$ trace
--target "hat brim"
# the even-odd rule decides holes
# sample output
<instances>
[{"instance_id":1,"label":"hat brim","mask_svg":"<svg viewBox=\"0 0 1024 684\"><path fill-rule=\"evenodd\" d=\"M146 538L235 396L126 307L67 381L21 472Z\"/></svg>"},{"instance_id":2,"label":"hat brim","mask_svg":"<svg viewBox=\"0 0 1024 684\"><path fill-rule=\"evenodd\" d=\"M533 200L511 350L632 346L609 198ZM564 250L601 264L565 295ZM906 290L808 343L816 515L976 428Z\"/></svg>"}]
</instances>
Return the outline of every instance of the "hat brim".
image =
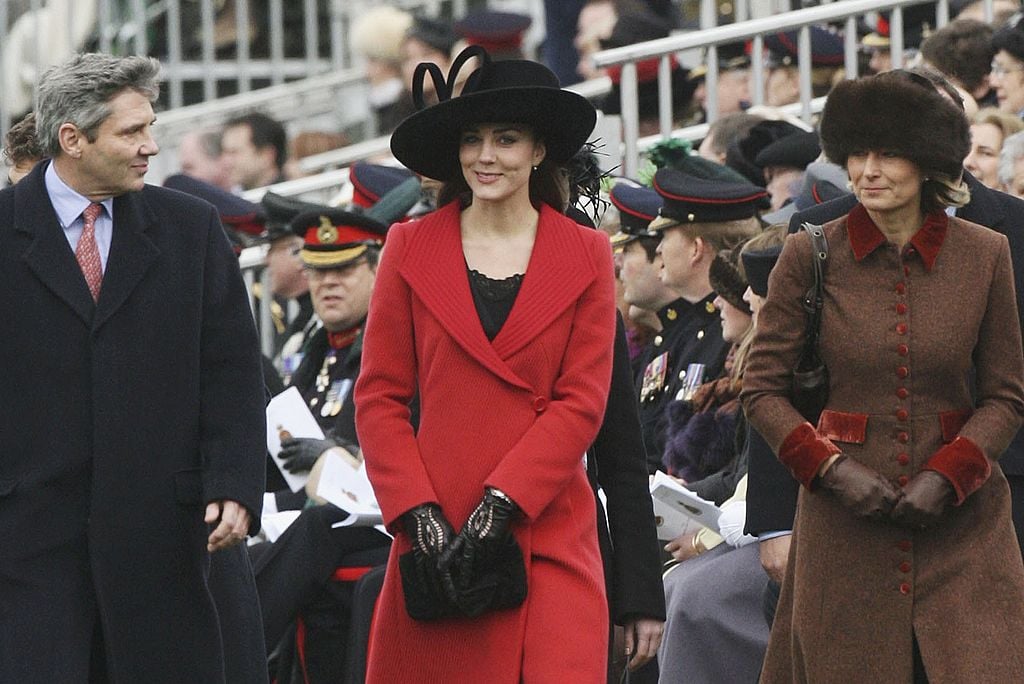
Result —
<instances>
[{"instance_id":1,"label":"hat brim","mask_svg":"<svg viewBox=\"0 0 1024 684\"><path fill-rule=\"evenodd\" d=\"M685 225L682 221L672 218L664 216L659 216L652 221L648 228L648 232L653 233L662 231L667 228L675 227Z\"/></svg>"},{"instance_id":2,"label":"hat brim","mask_svg":"<svg viewBox=\"0 0 1024 684\"><path fill-rule=\"evenodd\" d=\"M568 161L589 138L596 122L596 110L586 99L573 92L554 88L525 86L483 91L453 98L416 112L401 122L391 136L391 150L395 157L408 168L425 177L441 181L454 180L462 174L458 159L459 137L463 130L470 125L486 123L516 123L530 125L545 145L547 159L558 164Z\"/></svg>"}]
</instances>

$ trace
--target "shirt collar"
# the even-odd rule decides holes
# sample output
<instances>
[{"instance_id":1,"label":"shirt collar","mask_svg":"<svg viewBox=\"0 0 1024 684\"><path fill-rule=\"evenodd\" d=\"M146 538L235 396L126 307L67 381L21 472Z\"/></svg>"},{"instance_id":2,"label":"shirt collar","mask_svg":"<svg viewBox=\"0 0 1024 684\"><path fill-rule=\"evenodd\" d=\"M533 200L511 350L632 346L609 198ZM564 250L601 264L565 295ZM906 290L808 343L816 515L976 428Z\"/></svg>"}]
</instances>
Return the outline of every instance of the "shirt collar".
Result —
<instances>
[{"instance_id":1,"label":"shirt collar","mask_svg":"<svg viewBox=\"0 0 1024 684\"><path fill-rule=\"evenodd\" d=\"M85 209L92 203L90 199L79 193L66 184L59 176L52 161L47 166L44 177L45 185L52 205L61 224L65 229L81 216ZM105 208L107 217L112 217L113 205L113 198L111 197L99 202Z\"/></svg>"},{"instance_id":2,"label":"shirt collar","mask_svg":"<svg viewBox=\"0 0 1024 684\"><path fill-rule=\"evenodd\" d=\"M886 242L886 238L873 222L863 205L857 203L847 216L847 227L851 246L856 260L860 261ZM917 251L927 271L931 271L946 236L948 225L948 215L942 211L937 211L925 215L924 222L919 230L908 241Z\"/></svg>"}]
</instances>

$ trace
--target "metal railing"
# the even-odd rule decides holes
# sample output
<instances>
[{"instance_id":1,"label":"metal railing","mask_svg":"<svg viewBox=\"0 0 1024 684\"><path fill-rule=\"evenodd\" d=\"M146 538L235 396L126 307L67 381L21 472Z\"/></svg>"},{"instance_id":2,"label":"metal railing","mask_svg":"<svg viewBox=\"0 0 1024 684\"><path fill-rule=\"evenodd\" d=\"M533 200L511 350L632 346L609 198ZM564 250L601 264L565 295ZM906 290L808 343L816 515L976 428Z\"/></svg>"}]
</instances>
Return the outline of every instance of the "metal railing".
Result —
<instances>
[{"instance_id":1,"label":"metal railing","mask_svg":"<svg viewBox=\"0 0 1024 684\"><path fill-rule=\"evenodd\" d=\"M718 46L751 40L751 79L754 85L754 104L763 104L765 66L763 38L767 34L798 29L798 64L800 91L800 117L809 122L812 114L810 31L811 24L844 22L844 61L846 78L855 78L858 72L856 23L858 18L870 12L890 11L890 51L893 68L903 66L903 8L921 4L931 0L843 0L829 4L790 12L595 53L593 60L597 67L622 66L621 88L624 155L623 166L626 176L634 176L639 165L639 132L637 62L659 58L658 82L659 90L659 127L662 139L673 136L670 57L677 52L707 48L707 96L706 109L709 122L717 117ZM941 27L949 21L949 0L938 0L935 27ZM991 16L991 0L985 0L987 16Z\"/></svg>"}]
</instances>

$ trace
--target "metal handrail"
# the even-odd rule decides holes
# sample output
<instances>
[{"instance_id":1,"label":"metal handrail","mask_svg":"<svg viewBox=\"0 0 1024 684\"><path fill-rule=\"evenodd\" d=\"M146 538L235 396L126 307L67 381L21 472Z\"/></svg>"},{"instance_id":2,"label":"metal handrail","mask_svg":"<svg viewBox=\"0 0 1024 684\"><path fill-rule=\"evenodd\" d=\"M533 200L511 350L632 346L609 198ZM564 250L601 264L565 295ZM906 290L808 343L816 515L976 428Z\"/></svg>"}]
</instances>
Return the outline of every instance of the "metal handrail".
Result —
<instances>
[{"instance_id":1,"label":"metal handrail","mask_svg":"<svg viewBox=\"0 0 1024 684\"><path fill-rule=\"evenodd\" d=\"M639 128L636 62L652 59L660 59L658 75L661 137L668 138L672 135L670 106L671 90L669 57L674 53L707 47L707 118L712 121L717 117L716 87L718 76L717 46L747 40L752 40L752 69L755 81L755 104L763 104L763 88L758 88L764 70L763 35L798 28L798 61L800 88L801 117L809 122L811 115L811 88L810 25L845 20L844 43L844 58L846 78L855 78L857 73L856 18L867 13L891 9L890 30L890 50L894 67L901 67L903 59L903 8L923 4L931 0L841 0L829 4L702 30L602 51L594 54L592 60L596 67L621 66L622 121L625 146L623 164L625 175L635 175L639 162L638 134ZM949 10L948 0L937 0L936 28L948 22ZM987 11L991 11L991 0L985 0Z\"/></svg>"}]
</instances>

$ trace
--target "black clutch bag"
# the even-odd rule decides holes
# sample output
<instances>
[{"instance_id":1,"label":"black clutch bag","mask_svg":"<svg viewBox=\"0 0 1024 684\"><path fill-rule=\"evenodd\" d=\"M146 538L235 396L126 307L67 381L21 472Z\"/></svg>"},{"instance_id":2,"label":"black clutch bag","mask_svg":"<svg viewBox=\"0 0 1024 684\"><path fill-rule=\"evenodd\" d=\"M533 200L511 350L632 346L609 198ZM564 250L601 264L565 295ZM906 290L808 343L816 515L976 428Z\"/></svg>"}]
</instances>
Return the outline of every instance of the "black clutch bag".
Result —
<instances>
[{"instance_id":1,"label":"black clutch bag","mask_svg":"<svg viewBox=\"0 0 1024 684\"><path fill-rule=\"evenodd\" d=\"M824 270L827 263L828 245L821 226L805 223L801 226L810 236L812 247L813 279L812 284L804 296L803 305L807 315L805 342L793 373L792 404L809 422L816 425L828 398L829 384L829 375L828 370L819 353L819 340L824 287Z\"/></svg>"},{"instance_id":2,"label":"black clutch bag","mask_svg":"<svg viewBox=\"0 0 1024 684\"><path fill-rule=\"evenodd\" d=\"M453 617L476 617L486 612L519 607L527 596L527 580L522 552L514 537L510 534L505 540L479 554L472 567L456 564L450 569L450 579L447 586L434 562L410 552L399 557L399 567L407 613L415 620L430 621Z\"/></svg>"}]
</instances>

